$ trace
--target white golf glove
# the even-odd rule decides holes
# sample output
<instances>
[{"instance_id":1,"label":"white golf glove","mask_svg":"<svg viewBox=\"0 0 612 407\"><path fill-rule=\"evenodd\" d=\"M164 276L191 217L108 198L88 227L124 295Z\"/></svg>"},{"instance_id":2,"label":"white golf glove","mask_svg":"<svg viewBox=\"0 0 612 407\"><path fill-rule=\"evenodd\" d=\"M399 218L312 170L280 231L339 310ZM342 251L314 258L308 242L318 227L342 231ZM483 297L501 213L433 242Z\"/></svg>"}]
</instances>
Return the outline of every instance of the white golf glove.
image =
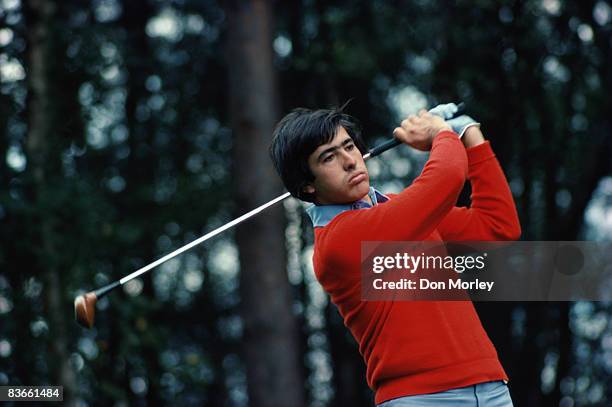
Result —
<instances>
[{"instance_id":1,"label":"white golf glove","mask_svg":"<svg viewBox=\"0 0 612 407\"><path fill-rule=\"evenodd\" d=\"M459 136L461 138L469 127L476 126L480 127L480 123L475 121L474 119L466 115L462 115L452 119L453 115L458 111L458 106L454 103L449 103L447 104L440 104L429 110L430 113L437 115L441 117L446 120L446 121Z\"/></svg>"}]
</instances>

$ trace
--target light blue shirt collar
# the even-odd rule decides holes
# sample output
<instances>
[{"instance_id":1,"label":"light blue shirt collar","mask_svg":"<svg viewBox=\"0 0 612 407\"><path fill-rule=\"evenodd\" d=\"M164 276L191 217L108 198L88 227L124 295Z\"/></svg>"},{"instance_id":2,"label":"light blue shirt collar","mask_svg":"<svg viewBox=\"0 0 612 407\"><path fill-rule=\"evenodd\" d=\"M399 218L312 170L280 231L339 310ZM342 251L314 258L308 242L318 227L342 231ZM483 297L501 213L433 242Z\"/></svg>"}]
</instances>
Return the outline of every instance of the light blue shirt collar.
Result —
<instances>
[{"instance_id":1,"label":"light blue shirt collar","mask_svg":"<svg viewBox=\"0 0 612 407\"><path fill-rule=\"evenodd\" d=\"M322 227L327 225L334 217L343 212L356 209L366 209L383 202L386 202L389 198L371 186L368 193L369 198L372 202L372 205L362 199L351 204L331 205L317 205L313 204L306 209L307 214L310 216L314 227Z\"/></svg>"}]
</instances>

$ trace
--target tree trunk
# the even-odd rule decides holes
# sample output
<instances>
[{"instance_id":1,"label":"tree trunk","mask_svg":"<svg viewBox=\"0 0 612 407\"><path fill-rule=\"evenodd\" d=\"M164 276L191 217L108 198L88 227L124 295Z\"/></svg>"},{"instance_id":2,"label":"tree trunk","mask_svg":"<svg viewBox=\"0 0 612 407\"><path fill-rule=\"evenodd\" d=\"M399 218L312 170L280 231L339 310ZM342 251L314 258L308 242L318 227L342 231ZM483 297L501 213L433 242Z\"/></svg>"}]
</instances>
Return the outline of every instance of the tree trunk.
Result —
<instances>
[{"instance_id":1,"label":"tree trunk","mask_svg":"<svg viewBox=\"0 0 612 407\"><path fill-rule=\"evenodd\" d=\"M75 405L77 388L76 376L69 362L69 339L67 319L71 317L70 308L64 297L59 258L58 233L52 220L53 215L44 203L52 189L48 184L61 175L61 158L59 154L59 136L62 132L61 121L62 102L69 98L62 92L57 79L62 69L62 58L58 59L58 50L62 50L58 26L57 3L53 1L33 0L23 4L27 23L28 47L27 55L28 77L28 131L26 143L30 187L28 197L37 211L38 239L32 246L38 248L35 254L33 273L40 277L43 283L44 312L49 326L48 336L49 340L47 360L49 371L49 385L64 385L64 401L66 405Z\"/></svg>"},{"instance_id":2,"label":"tree trunk","mask_svg":"<svg viewBox=\"0 0 612 407\"><path fill-rule=\"evenodd\" d=\"M136 113L139 106L149 93L146 89L145 82L152 73L155 62L146 32L146 24L156 11L149 1L135 1L123 0L120 26L124 29L125 35L123 56L127 73L125 113L125 121L129 134L128 143L131 153L126 159L125 168L120 170L129 181L123 193L116 196L116 205L124 219L138 220L143 217L152 217L156 208L151 196L141 193L149 185L154 185L156 166L160 157L153 145L155 130L153 120L139 121ZM160 320L160 311L156 304L152 278L150 274L142 278L144 287L141 295L153 304L140 317L152 325L148 329L148 335L139 342L139 355L146 367L148 387L145 398L147 405L163 405L162 390L160 382L163 371L157 356L159 349L157 342L165 339L159 327L152 322ZM141 251L143 259L154 259L157 254L154 249L156 237L158 233L154 226L155 222L145 222L142 236L139 240L140 247L145 249ZM137 400L131 392L128 399L131 404ZM128 375L133 364L129 363L126 371ZM135 200L135 196L145 198Z\"/></svg>"},{"instance_id":3,"label":"tree trunk","mask_svg":"<svg viewBox=\"0 0 612 407\"><path fill-rule=\"evenodd\" d=\"M241 311L244 323L244 351L249 402L250 406L304 406L303 387L298 356L298 344L295 320L292 311L286 267L283 207L278 205L237 228L236 235L240 256L240 281ZM232 125L234 140L233 148L235 193L238 213L242 213L271 199L281 192L278 176L274 172L267 151L277 114L277 96L272 61L272 14L269 1L236 1L226 2L226 13L228 20L227 47Z\"/></svg>"}]
</instances>

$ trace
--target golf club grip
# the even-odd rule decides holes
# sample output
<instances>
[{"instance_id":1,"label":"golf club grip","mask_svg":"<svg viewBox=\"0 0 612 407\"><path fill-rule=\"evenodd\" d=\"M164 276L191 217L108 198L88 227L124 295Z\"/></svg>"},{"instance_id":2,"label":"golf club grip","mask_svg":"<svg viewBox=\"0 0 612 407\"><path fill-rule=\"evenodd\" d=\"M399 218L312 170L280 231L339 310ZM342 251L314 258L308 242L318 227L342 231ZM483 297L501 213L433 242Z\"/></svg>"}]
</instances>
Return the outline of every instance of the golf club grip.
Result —
<instances>
[{"instance_id":1,"label":"golf club grip","mask_svg":"<svg viewBox=\"0 0 612 407\"><path fill-rule=\"evenodd\" d=\"M382 153L403 143L396 138L392 138L392 139L385 142L375 147L369 151L370 157L371 158L381 154ZM465 114L466 109L465 108L465 104L462 102L457 105L458 110L451 119Z\"/></svg>"}]
</instances>

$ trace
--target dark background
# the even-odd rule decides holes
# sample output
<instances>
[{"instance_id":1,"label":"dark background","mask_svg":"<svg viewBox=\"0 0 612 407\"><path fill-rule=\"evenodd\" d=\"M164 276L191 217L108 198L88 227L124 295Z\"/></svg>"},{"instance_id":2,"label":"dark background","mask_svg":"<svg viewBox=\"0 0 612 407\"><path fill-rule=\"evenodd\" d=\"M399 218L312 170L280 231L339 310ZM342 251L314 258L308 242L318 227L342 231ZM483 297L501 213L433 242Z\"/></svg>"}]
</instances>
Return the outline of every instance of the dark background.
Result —
<instances>
[{"instance_id":1,"label":"dark background","mask_svg":"<svg viewBox=\"0 0 612 407\"><path fill-rule=\"evenodd\" d=\"M483 128L507 174L520 215L524 240L609 240L612 236L612 3L608 1L286 1L104 0L88 1L0 0L0 379L0 385L64 385L66 405L372 406L357 346L314 279L311 268L312 230L299 202L291 200L165 264L99 301L95 329L85 331L73 321L73 297L123 276L283 192L266 154L274 123L293 107L328 107L352 100L346 111L360 119L369 145L389 137L403 115L440 102L464 101ZM480 303L476 307L511 379L511 391L516 406L603 406L612 404L612 330L609 303ZM417 176L425 156L402 146L369 163L375 185L386 191L399 190Z\"/></svg>"}]
</instances>

